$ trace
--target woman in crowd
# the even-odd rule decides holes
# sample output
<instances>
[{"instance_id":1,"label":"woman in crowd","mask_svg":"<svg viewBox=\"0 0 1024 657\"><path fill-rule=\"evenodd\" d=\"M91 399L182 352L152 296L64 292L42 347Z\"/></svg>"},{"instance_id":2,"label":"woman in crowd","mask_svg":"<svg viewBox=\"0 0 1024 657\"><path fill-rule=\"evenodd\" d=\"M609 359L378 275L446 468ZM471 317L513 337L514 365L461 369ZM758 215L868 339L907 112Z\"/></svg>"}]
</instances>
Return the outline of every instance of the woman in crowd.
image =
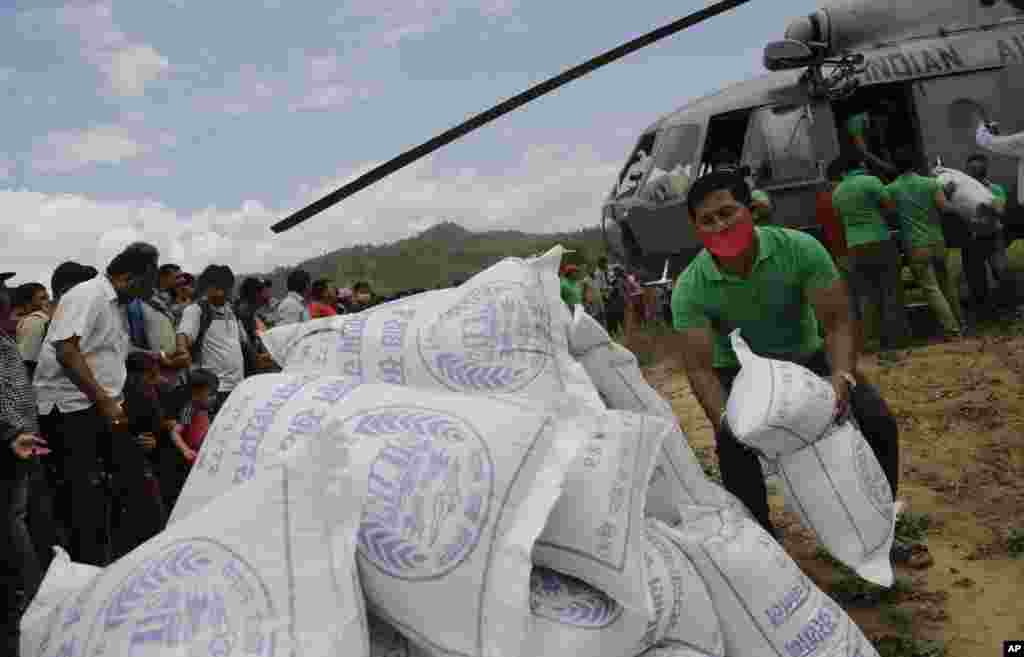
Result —
<instances>
[{"instance_id":1,"label":"woman in crowd","mask_svg":"<svg viewBox=\"0 0 1024 657\"><path fill-rule=\"evenodd\" d=\"M310 301L308 307L311 319L335 316L337 315L336 305L337 301L337 292L335 286L327 279L319 279L312 284Z\"/></svg>"}]
</instances>

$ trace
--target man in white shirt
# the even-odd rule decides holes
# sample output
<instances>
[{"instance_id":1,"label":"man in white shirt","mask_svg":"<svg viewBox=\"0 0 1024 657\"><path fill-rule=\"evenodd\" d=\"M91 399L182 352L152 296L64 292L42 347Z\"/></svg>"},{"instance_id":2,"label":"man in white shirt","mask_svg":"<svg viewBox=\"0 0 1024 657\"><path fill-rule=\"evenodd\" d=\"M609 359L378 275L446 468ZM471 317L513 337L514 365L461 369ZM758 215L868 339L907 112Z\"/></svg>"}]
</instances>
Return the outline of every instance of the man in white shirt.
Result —
<instances>
[{"instance_id":1,"label":"man in white shirt","mask_svg":"<svg viewBox=\"0 0 1024 657\"><path fill-rule=\"evenodd\" d=\"M125 427L126 418L120 403L127 374L125 362L130 346L123 306L133 299L149 296L156 284L158 253L151 245L134 245L113 259L103 275L77 285L63 295L53 315L39 359L34 381L42 429L54 451L58 468L66 484L65 497L73 561L95 565L106 565L105 504L97 458L112 438L112 433Z\"/></svg>"},{"instance_id":2,"label":"man in white shirt","mask_svg":"<svg viewBox=\"0 0 1024 657\"><path fill-rule=\"evenodd\" d=\"M213 373L219 379L219 387L210 409L210 418L214 417L224 401L245 376L247 351L256 368L268 363L269 355L257 354L250 347L247 334L232 309L229 298L235 282L234 274L228 266L210 265L199 277L197 289L201 296L200 300L184 309L177 336L179 353L190 353L191 368L196 369L200 367ZM204 322L204 311L208 316Z\"/></svg>"},{"instance_id":3,"label":"man in white shirt","mask_svg":"<svg viewBox=\"0 0 1024 657\"><path fill-rule=\"evenodd\" d=\"M287 281L288 293L277 306L277 321L275 326L279 326L309 321L310 315L305 299L312 282L310 274L301 269L296 269L289 274Z\"/></svg>"}]
</instances>

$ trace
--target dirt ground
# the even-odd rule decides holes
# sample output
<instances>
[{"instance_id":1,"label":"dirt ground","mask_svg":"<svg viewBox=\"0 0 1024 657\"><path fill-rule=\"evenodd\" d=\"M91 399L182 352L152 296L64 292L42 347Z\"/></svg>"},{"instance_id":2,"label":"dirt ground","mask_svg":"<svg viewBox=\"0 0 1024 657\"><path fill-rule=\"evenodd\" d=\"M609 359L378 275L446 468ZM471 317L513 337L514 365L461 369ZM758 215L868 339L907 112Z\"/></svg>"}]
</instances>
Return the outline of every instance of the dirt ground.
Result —
<instances>
[{"instance_id":1,"label":"dirt ground","mask_svg":"<svg viewBox=\"0 0 1024 657\"><path fill-rule=\"evenodd\" d=\"M844 606L873 642L909 634L920 641L943 641L948 657L977 657L1002 654L1002 640L1024 638L1024 558L1012 558L1007 534L1013 529L1024 530L1024 337L1018 324L1010 334L917 347L896 365L880 364L876 356L863 356L860 369L880 388L900 424L901 483L899 497L906 501L910 514L927 514L931 523L924 539L928 554L917 556L917 567L897 566L897 575L906 585L884 602ZM652 366L645 369L648 381L670 400L695 450L705 447L714 458L711 427L693 395L673 351L672 338L660 338ZM784 510L781 487L768 484L775 522L783 529L785 547L822 589L834 593L842 573L818 553L815 537L801 526L797 517ZM917 655L930 657L933 653L917 648ZM914 647L901 653L913 657Z\"/></svg>"}]
</instances>

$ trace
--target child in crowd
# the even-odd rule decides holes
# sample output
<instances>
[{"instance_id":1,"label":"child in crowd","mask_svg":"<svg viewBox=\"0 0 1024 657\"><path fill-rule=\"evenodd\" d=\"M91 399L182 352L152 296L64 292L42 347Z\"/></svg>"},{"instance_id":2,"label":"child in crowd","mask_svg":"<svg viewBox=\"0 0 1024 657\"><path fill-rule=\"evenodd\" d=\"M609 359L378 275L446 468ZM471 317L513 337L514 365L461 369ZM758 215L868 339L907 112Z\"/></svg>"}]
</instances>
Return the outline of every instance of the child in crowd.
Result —
<instances>
[{"instance_id":1,"label":"child in crowd","mask_svg":"<svg viewBox=\"0 0 1024 657\"><path fill-rule=\"evenodd\" d=\"M161 456L163 474L162 483L165 503L169 509L173 508L187 477L192 465L195 461L211 424L210 413L213 398L219 386L218 377L207 369L197 369L190 373L188 382L182 389L174 412L164 421L171 439Z\"/></svg>"}]
</instances>

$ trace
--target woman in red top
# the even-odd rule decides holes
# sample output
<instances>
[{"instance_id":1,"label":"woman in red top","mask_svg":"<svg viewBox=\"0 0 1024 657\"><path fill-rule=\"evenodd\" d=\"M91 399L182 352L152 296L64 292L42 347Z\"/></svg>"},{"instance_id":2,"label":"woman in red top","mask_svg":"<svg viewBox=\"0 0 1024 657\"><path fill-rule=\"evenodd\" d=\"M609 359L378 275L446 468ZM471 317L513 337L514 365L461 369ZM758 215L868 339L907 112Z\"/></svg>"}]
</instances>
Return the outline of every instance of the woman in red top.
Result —
<instances>
[{"instance_id":1,"label":"woman in red top","mask_svg":"<svg viewBox=\"0 0 1024 657\"><path fill-rule=\"evenodd\" d=\"M311 290L311 299L308 308L312 319L335 316L338 314L335 306L337 299L337 292L335 286L327 279L320 279L313 283Z\"/></svg>"}]
</instances>

